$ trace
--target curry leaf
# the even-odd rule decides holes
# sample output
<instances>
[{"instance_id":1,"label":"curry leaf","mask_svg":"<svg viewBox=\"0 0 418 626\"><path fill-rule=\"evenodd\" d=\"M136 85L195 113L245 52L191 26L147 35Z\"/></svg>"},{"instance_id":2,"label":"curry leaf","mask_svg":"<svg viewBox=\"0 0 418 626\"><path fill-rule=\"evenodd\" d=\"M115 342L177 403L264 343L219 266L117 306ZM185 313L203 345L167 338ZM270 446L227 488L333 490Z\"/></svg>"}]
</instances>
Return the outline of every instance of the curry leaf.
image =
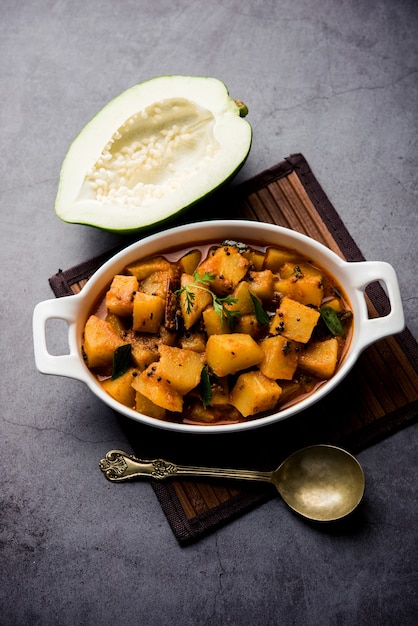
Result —
<instances>
[{"instance_id":1,"label":"curry leaf","mask_svg":"<svg viewBox=\"0 0 418 626\"><path fill-rule=\"evenodd\" d=\"M340 320L336 312L330 307L322 307L320 310L320 315L330 332L335 336L340 336L344 335L344 330Z\"/></svg>"},{"instance_id":2,"label":"curry leaf","mask_svg":"<svg viewBox=\"0 0 418 626\"><path fill-rule=\"evenodd\" d=\"M203 367L201 372L200 387L200 391L203 405L205 410L210 403L212 399L212 392L210 380L208 371L206 367Z\"/></svg>"},{"instance_id":3,"label":"curry leaf","mask_svg":"<svg viewBox=\"0 0 418 626\"><path fill-rule=\"evenodd\" d=\"M115 350L113 354L112 371L112 379L116 379L122 375L126 372L130 365L131 359L131 344L126 344L119 347Z\"/></svg>"},{"instance_id":4,"label":"curry leaf","mask_svg":"<svg viewBox=\"0 0 418 626\"><path fill-rule=\"evenodd\" d=\"M261 324L265 325L269 324L269 318L267 314L263 308L258 298L253 294L249 291L250 296L254 306L254 310L256 317L257 321Z\"/></svg>"}]
</instances>

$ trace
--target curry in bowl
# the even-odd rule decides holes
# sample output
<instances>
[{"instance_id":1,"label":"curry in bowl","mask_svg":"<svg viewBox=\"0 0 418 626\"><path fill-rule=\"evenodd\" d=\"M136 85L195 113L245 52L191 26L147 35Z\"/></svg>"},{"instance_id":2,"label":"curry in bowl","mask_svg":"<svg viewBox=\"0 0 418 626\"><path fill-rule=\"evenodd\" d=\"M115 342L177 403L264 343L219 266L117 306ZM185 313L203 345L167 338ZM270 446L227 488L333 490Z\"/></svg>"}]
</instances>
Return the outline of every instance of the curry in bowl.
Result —
<instances>
[{"instance_id":1,"label":"curry in bowl","mask_svg":"<svg viewBox=\"0 0 418 626\"><path fill-rule=\"evenodd\" d=\"M314 260L291 248L240 241L225 240L170 250L138 259L116 274L85 323L82 341L82 351L86 364L105 391L117 401L141 414L168 422L203 425L241 423L278 412L303 400L336 374L349 346L353 324L352 309L343 288L332 274Z\"/></svg>"}]
</instances>

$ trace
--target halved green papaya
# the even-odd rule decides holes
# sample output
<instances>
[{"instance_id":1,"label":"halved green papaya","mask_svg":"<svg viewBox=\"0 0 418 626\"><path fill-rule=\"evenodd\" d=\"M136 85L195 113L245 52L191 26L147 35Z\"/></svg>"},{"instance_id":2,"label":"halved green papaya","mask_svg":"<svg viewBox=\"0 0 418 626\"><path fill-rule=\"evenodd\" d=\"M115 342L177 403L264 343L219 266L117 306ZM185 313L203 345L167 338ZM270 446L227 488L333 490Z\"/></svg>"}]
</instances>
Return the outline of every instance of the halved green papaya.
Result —
<instances>
[{"instance_id":1,"label":"halved green papaya","mask_svg":"<svg viewBox=\"0 0 418 626\"><path fill-rule=\"evenodd\" d=\"M252 134L251 126L244 118L248 111L244 104L231 98L224 83L214 78L178 76L158 77L132 87L108 103L86 126L72 144L63 162L55 205L56 214L66 222L90 225L109 231L129 233L150 227L173 216L197 202L236 174L247 158L251 146Z\"/></svg>"}]
</instances>

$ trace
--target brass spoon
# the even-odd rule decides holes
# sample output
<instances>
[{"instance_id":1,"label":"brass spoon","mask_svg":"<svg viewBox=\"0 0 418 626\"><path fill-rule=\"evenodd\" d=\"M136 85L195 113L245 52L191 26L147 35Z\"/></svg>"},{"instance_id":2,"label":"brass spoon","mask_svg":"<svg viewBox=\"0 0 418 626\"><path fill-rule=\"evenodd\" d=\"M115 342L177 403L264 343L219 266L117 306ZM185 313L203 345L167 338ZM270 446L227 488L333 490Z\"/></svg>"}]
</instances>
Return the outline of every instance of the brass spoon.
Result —
<instances>
[{"instance_id":1,"label":"brass spoon","mask_svg":"<svg viewBox=\"0 0 418 626\"><path fill-rule=\"evenodd\" d=\"M329 445L315 445L297 451L287 458L278 468L271 472L236 469L225 469L178 465L161 459L143 460L118 450L112 450L107 453L105 458L100 461L100 468L110 481L124 481L139 477L145 477L160 480L172 477L186 476L248 480L272 483L290 508L306 518L317 521L332 521L340 519L351 513L361 501L365 487L365 479L361 465L351 454L341 448Z\"/></svg>"}]
</instances>

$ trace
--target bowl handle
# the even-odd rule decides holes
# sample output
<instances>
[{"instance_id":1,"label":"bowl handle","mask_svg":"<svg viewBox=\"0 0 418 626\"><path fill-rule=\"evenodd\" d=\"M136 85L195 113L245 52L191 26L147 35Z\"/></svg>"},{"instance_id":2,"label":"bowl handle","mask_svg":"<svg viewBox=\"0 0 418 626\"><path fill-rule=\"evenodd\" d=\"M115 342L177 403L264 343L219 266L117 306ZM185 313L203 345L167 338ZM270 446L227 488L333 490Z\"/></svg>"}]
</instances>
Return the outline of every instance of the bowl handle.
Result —
<instances>
[{"instance_id":1,"label":"bowl handle","mask_svg":"<svg viewBox=\"0 0 418 626\"><path fill-rule=\"evenodd\" d=\"M79 306L77 296L69 296L56 299L47 300L37 304L34 310L32 323L33 327L33 335L35 359L36 366L41 373L47 374L58 375L85 381L86 375L78 350L78 346L71 340L71 328L75 325L79 311ZM46 337L46 322L51 319L61 319L67 322L69 326L68 330L69 354L55 356L48 352Z\"/></svg>"},{"instance_id":2,"label":"bowl handle","mask_svg":"<svg viewBox=\"0 0 418 626\"><path fill-rule=\"evenodd\" d=\"M401 332L405 326L404 314L398 281L394 268L389 264L385 262L375 261L366 261L362 262L349 263L346 267L348 273L351 280L351 284L358 290L364 292L367 286L373 282L380 281L384 284L385 288L390 304L390 311L388 315L376 318L369 318L365 299L363 300L364 304L361 311L359 343L360 350L362 350L379 339Z\"/></svg>"}]
</instances>

